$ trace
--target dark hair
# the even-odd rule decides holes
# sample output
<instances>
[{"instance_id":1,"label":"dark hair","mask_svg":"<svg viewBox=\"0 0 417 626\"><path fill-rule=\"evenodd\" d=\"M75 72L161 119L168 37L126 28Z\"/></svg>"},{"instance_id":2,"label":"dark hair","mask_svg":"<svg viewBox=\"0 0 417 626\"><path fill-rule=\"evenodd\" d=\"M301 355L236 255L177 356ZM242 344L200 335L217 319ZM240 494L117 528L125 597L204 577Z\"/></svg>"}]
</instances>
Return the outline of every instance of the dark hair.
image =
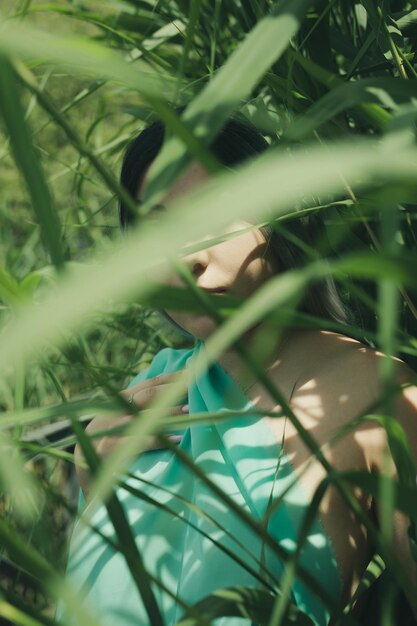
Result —
<instances>
[{"instance_id":1,"label":"dark hair","mask_svg":"<svg viewBox=\"0 0 417 626\"><path fill-rule=\"evenodd\" d=\"M297 238L317 250L318 241L326 241L325 229L322 219L317 212L285 222L285 227L279 226L276 222L261 229L280 267L284 270L303 266L309 258L302 245L297 245ZM240 119L233 118L226 123L210 146L211 150L221 163L227 166L234 166L263 152L268 148L269 144L253 125ZM145 128L127 147L123 161L120 180L123 187L135 198L139 178L143 171L156 157L162 146L164 138L164 125L158 121ZM345 325L352 322L352 313L342 301L332 277L328 276L314 283L305 295L299 307L300 311ZM135 221L130 211L121 200L119 207L119 217L122 228L126 228ZM166 318L173 322L176 327L181 328L165 313Z\"/></svg>"}]
</instances>

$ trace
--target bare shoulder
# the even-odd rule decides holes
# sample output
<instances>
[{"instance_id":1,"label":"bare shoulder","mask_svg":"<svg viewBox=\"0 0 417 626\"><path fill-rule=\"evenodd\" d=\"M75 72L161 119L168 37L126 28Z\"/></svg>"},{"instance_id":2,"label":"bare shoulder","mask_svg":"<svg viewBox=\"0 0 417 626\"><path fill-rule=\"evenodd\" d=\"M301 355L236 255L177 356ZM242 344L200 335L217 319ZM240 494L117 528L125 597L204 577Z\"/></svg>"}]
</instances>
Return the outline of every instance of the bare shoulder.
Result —
<instances>
[{"instance_id":1,"label":"bare shoulder","mask_svg":"<svg viewBox=\"0 0 417 626\"><path fill-rule=\"evenodd\" d=\"M326 433L330 435L345 424L370 410L372 414L383 414L384 408L377 405L384 392L384 387L381 376L381 366L388 357L382 353L356 340L338 333L323 331L312 331L305 334L299 348L298 359L304 353L304 364L294 388L291 403L293 410L306 419L314 419L317 433ZM402 386L394 396L393 412L394 416L405 430L417 459L417 387L414 383L417 376L402 360L396 358L392 360L394 367L394 381L396 386ZM384 430L376 424L368 424L358 429L356 437L367 450L369 466L379 465L379 460L386 443Z\"/></svg>"},{"instance_id":2,"label":"bare shoulder","mask_svg":"<svg viewBox=\"0 0 417 626\"><path fill-rule=\"evenodd\" d=\"M362 402L377 400L383 391L381 371L383 366L383 361L391 360L394 366L395 383L399 385L405 385L410 384L417 379L417 375L399 358L389 357L381 352L351 337L330 331L315 331L305 334L303 344L299 349L299 359L302 352L304 365L296 384L295 393L313 380L325 383L329 393L333 388L335 394L339 391L343 390Z\"/></svg>"},{"instance_id":3,"label":"bare shoulder","mask_svg":"<svg viewBox=\"0 0 417 626\"><path fill-rule=\"evenodd\" d=\"M318 331L296 331L282 358L286 366L273 372L277 386L285 379L290 406L298 421L320 447L323 453L334 469L340 472L358 470L390 474L397 479L397 471L392 459L388 466L386 453L387 443L386 430L375 420L354 420L364 415L384 415L384 406L377 408L377 401L385 389L379 372L384 359L388 358L382 353L356 340L337 333ZM353 590L360 579L373 550L362 527L357 523L334 488L330 487L320 507L321 520L331 538L346 581ZM417 464L417 390L415 373L400 359L394 359L395 369L393 381L400 388L394 400L392 415L404 430L410 448ZM319 461L315 460L292 420L271 420L267 422L280 441L283 435L280 425L284 422L285 447L295 469L308 469L298 477L306 492L312 497L326 473ZM411 555L407 532L410 520L397 510L393 516L393 551L401 567L408 572L414 583L417 579L416 567ZM365 493L355 490L354 494L365 513L379 518L379 502ZM335 442L334 435L343 434Z\"/></svg>"}]
</instances>

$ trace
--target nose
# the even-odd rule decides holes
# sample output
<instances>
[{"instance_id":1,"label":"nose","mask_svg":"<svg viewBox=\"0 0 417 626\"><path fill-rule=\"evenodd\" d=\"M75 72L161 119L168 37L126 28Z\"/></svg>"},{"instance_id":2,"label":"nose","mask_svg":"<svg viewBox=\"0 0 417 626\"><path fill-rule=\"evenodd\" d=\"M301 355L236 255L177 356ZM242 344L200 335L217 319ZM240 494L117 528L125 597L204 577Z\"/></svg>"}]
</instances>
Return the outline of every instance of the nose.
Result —
<instances>
[{"instance_id":1,"label":"nose","mask_svg":"<svg viewBox=\"0 0 417 626\"><path fill-rule=\"evenodd\" d=\"M202 249L197 251L183 256L181 257L181 261L184 263L195 279L199 277L206 269L208 265L209 261L209 253L208 249Z\"/></svg>"},{"instance_id":2,"label":"nose","mask_svg":"<svg viewBox=\"0 0 417 626\"><path fill-rule=\"evenodd\" d=\"M190 272L196 282L197 282L199 277L205 272L210 263L210 256L212 247L203 248L199 249L188 254L181 254L173 258L174 263L172 272L167 278L167 285L184 287L184 280L181 274L180 267L176 266L178 263L183 267L185 264L186 269ZM182 248L186 248L200 244L207 239L212 239L213 236L209 235L198 241L186 242Z\"/></svg>"}]
</instances>

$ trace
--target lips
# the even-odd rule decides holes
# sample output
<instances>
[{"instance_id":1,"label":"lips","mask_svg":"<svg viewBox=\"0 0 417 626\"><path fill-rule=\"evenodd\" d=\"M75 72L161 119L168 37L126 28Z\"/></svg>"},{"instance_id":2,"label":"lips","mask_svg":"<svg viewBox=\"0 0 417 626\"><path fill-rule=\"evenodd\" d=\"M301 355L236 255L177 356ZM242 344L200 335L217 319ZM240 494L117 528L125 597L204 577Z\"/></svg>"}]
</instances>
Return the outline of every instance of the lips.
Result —
<instances>
[{"instance_id":1,"label":"lips","mask_svg":"<svg viewBox=\"0 0 417 626\"><path fill-rule=\"evenodd\" d=\"M223 288L202 288L204 291L215 294L222 294L226 293L226 290Z\"/></svg>"}]
</instances>

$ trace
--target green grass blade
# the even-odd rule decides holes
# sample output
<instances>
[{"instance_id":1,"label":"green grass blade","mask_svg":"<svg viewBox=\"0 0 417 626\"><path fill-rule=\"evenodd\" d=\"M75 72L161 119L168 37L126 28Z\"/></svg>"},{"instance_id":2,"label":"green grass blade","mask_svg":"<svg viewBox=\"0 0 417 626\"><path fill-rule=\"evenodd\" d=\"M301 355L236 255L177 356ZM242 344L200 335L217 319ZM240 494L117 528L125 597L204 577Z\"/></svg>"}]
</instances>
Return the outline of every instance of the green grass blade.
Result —
<instances>
[{"instance_id":1,"label":"green grass blade","mask_svg":"<svg viewBox=\"0 0 417 626\"><path fill-rule=\"evenodd\" d=\"M34 477L28 470L24 468L20 452L16 443L8 436L3 432L1 436L0 445L0 480L1 492L6 493L10 496L10 503L16 515L24 519L32 519L38 514L39 504L39 488Z\"/></svg>"},{"instance_id":2,"label":"green grass blade","mask_svg":"<svg viewBox=\"0 0 417 626\"><path fill-rule=\"evenodd\" d=\"M7 54L14 55L24 59L33 59L35 49L37 59L52 62L57 66L75 70L80 76L92 76L102 79L106 77L136 90L158 110L158 103L171 94L176 85L176 80L166 74L160 74L150 71L145 72L127 62L118 54L102 45L87 39L56 36L21 23L3 20L0 24L1 29L0 50Z\"/></svg>"},{"instance_id":3,"label":"green grass blade","mask_svg":"<svg viewBox=\"0 0 417 626\"><path fill-rule=\"evenodd\" d=\"M415 495L415 489L403 484L399 481L386 477L390 482L395 493L395 503L398 508L408 516L415 518L417 513L417 501ZM371 495L377 501L380 495L379 486L379 479L378 475L358 470L351 470L340 475L351 484L358 487L365 493Z\"/></svg>"},{"instance_id":4,"label":"green grass blade","mask_svg":"<svg viewBox=\"0 0 417 626\"><path fill-rule=\"evenodd\" d=\"M0 617L4 619L6 624L12 624L16 626L42 626L49 625L52 623L45 618L41 622L37 619L22 611L6 601L1 599L0 595Z\"/></svg>"},{"instance_id":5,"label":"green grass blade","mask_svg":"<svg viewBox=\"0 0 417 626\"><path fill-rule=\"evenodd\" d=\"M290 49L289 56L297 63L306 70L307 73L321 84L325 85L328 89L332 89L339 85L343 85L343 80L337 75L329 72L301 54L299 51ZM390 114L379 105L371 103L361 103L358 106L364 117L378 130L384 129L390 121Z\"/></svg>"},{"instance_id":6,"label":"green grass blade","mask_svg":"<svg viewBox=\"0 0 417 626\"><path fill-rule=\"evenodd\" d=\"M117 536L118 548L123 555L142 600L151 624L157 626L164 626L164 621L160 611L150 584L150 580L144 565L124 510L119 500L113 491L106 500L105 505L116 535ZM73 428L84 456L88 463L93 476L96 473L100 465L100 460L96 452L84 430L75 419L73 422Z\"/></svg>"},{"instance_id":7,"label":"green grass blade","mask_svg":"<svg viewBox=\"0 0 417 626\"><path fill-rule=\"evenodd\" d=\"M21 299L21 291L18 283L9 272L2 268L0 268L0 297L3 301L9 305L13 305L18 303Z\"/></svg>"},{"instance_id":8,"label":"green grass blade","mask_svg":"<svg viewBox=\"0 0 417 626\"><path fill-rule=\"evenodd\" d=\"M11 525L6 523L4 519L0 518L0 538L2 546L7 549L8 554L22 569L26 571L42 585L47 585L48 582L55 574L49 563L32 547L24 539Z\"/></svg>"},{"instance_id":9,"label":"green grass blade","mask_svg":"<svg viewBox=\"0 0 417 626\"><path fill-rule=\"evenodd\" d=\"M230 558L239 564L243 569L247 571L265 587L273 593L274 589L266 578L265 578L247 562L242 559L226 546L204 531L199 527L185 518L174 510L150 496L126 483L120 482L121 487L136 497L150 503L156 507L171 514L174 517L188 525L203 536L220 550L227 554ZM211 516L205 512L198 506L174 492L158 485L142 479L132 474L128 474L129 477L143 483L151 485L154 489L168 493L174 498L179 500L198 515L208 521L215 527L235 542L250 557L251 561L255 561L257 566L264 571L268 578L274 580L274 585L278 586L278 581L274 579L274 575L263 565L255 555L224 527L220 524Z\"/></svg>"},{"instance_id":10,"label":"green grass blade","mask_svg":"<svg viewBox=\"0 0 417 626\"><path fill-rule=\"evenodd\" d=\"M385 151L372 142L353 145L344 144L323 150L319 148L297 156L289 163L285 155L269 152L252 164L240 168L240 175L230 175L217 179L203 190L187 196L178 207L172 210L160 224L158 233L144 225L114 248L114 253L83 268L68 270L68 276L59 289L52 287L40 306L24 309L15 321L3 329L0 365L7 365L16 358L23 358L37 350L46 341L64 341L63 331L70 332L78 328L93 311L98 311L108 303L108 298L119 299L134 290L136 294L150 293L149 281L156 270L163 276L163 264L159 257L160 249L173 256L179 252L183 243L191 241L230 224L235 218L260 221L273 211L278 216L307 192L314 193L329 192L343 189L342 171L347 180L360 176L362 186L376 179L412 181L415 176L414 151L400 149L388 164ZM229 207L227 212L218 212L219 197ZM254 196L259 199L255 205L252 200ZM178 238L174 239L172 234L178 231Z\"/></svg>"},{"instance_id":11,"label":"green grass blade","mask_svg":"<svg viewBox=\"0 0 417 626\"><path fill-rule=\"evenodd\" d=\"M373 585L378 581L384 572L385 568L385 564L379 554L375 554L368 565L351 599L345 608L345 613L349 613L357 600ZM339 626L339 622L335 625Z\"/></svg>"},{"instance_id":12,"label":"green grass blade","mask_svg":"<svg viewBox=\"0 0 417 626\"><path fill-rule=\"evenodd\" d=\"M193 130L196 136L207 143L214 138L226 120L244 99L248 97L253 89L273 63L278 60L297 31L308 5L305 0L285 0L276 4L270 14L258 22L254 28L206 87L191 103L184 114L183 119ZM153 202L157 200L186 162L185 148L177 138L173 138L166 142L150 171L147 189L147 198L151 198Z\"/></svg>"},{"instance_id":13,"label":"green grass blade","mask_svg":"<svg viewBox=\"0 0 417 626\"><path fill-rule=\"evenodd\" d=\"M16 85L16 78L9 61L4 55L0 55L0 110L8 130L15 159L24 178L31 198L33 208L40 226L45 247L49 251L53 264L59 269L63 267L64 259L59 220L53 205L49 189L46 183L40 162L33 145Z\"/></svg>"},{"instance_id":14,"label":"green grass blade","mask_svg":"<svg viewBox=\"0 0 417 626\"><path fill-rule=\"evenodd\" d=\"M302 116L296 118L286 131L285 136L292 140L299 140L321 126L323 124L348 109L356 107L365 103L375 103L393 108L401 102L413 100L417 95L417 86L415 82L391 78L383 77L379 78L372 78L349 82L336 87L319 100Z\"/></svg>"},{"instance_id":15,"label":"green grass blade","mask_svg":"<svg viewBox=\"0 0 417 626\"><path fill-rule=\"evenodd\" d=\"M274 601L274 596L262 590L240 586L236 586L218 590L200 601L193 607L212 620L224 616L231 617L237 617L249 619L256 623L259 626L267 626ZM292 603L285 618L281 623L281 626L313 626L312 620ZM198 626L198 622L188 617L184 617L175 626Z\"/></svg>"}]
</instances>

